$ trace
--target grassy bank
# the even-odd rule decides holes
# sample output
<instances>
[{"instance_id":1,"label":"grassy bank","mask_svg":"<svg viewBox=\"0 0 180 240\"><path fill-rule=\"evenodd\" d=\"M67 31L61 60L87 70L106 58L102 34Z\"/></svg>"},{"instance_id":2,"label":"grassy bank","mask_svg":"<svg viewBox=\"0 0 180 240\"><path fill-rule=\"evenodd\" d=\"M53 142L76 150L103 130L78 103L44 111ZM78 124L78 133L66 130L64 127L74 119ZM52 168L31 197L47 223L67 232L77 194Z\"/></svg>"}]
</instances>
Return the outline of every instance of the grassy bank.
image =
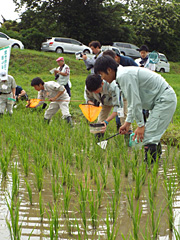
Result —
<instances>
[{"instance_id":1,"label":"grassy bank","mask_svg":"<svg viewBox=\"0 0 180 240\"><path fill-rule=\"evenodd\" d=\"M27 92L30 98L33 98L37 96L37 93L30 85L31 80L35 77L39 76L45 81L54 80L54 76L50 74L49 70L57 66L56 61L55 61L59 55L55 53L47 53L29 50L20 51L12 49L10 61L9 72L15 79L18 85L21 85ZM65 58L65 62L70 66L71 71L72 93L72 100L70 108L73 115L74 121L81 116L81 112L78 105L84 101L84 96L83 98L85 80L88 73L84 64L83 61L77 61L74 54L60 54ZM166 142L171 141L176 144L179 142L180 138L179 128L180 116L180 104L178 100L177 109L173 118L173 124L172 122L163 137L163 141ZM180 67L180 63L171 63L171 72L169 73L162 74L166 79L169 84L173 87L176 92L179 101L180 91L180 83L179 79ZM113 128L114 121L110 124ZM81 100L78 102L72 101L74 100Z\"/></svg>"}]
</instances>

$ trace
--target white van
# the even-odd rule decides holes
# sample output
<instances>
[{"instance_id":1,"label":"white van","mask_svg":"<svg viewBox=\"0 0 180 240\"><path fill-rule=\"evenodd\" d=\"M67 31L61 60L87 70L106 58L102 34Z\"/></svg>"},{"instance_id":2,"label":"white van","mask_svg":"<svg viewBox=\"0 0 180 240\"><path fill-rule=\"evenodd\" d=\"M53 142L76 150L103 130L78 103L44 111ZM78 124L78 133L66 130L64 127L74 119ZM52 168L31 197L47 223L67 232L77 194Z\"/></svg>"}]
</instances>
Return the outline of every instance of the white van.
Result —
<instances>
[{"instance_id":1,"label":"white van","mask_svg":"<svg viewBox=\"0 0 180 240\"><path fill-rule=\"evenodd\" d=\"M156 71L159 72L165 73L166 72L170 72L170 65L165 55L161 53L159 53L159 60L157 64L156 65Z\"/></svg>"}]
</instances>

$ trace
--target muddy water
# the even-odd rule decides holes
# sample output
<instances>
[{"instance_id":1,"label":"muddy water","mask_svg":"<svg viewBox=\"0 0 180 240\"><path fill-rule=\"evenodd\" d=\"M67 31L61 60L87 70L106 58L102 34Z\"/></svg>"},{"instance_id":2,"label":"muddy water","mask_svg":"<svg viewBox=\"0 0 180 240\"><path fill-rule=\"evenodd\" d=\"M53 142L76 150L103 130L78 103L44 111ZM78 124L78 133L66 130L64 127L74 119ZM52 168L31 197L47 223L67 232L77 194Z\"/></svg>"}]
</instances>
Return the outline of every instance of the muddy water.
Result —
<instances>
[{"instance_id":1,"label":"muddy water","mask_svg":"<svg viewBox=\"0 0 180 240\"><path fill-rule=\"evenodd\" d=\"M85 236L84 228L82 222L82 215L79 210L79 198L74 188L72 188L69 212L69 219L65 218L62 212L63 206L63 196L62 192L58 203L60 208L59 221L59 239L78 239L78 233L76 225L78 221L79 227L80 239L107 239L107 225L105 224L107 212L107 202L112 203L111 198L114 193L114 182L111 169L108 173L107 186L102 195L101 207L98 210L98 220L97 229L93 229L91 223L89 208L87 207L86 217L87 225L87 236ZM49 235L50 233L49 221L46 213L44 214L43 223L40 219L39 206L39 195L36 186L35 174L29 173L28 180L31 186L33 194L33 204L30 205L27 191L24 179L24 173L20 163L18 167L20 183L19 186L19 197L21 200L19 215L20 221L18 222L22 223L22 240L28 239L31 233L30 239L38 240L43 239L50 239ZM162 158L159 164L158 175L158 186L155 198L156 216L161 212L160 222L158 236L159 240L175 239L174 233L169 230L168 219L168 214L166 204L166 192L164 188L164 180L163 176L164 172L163 167L163 162L166 157L165 148L164 146ZM122 239L122 233L128 240L130 232L133 234L132 220L129 215L128 210L127 192L135 186L135 181L133 181L131 170L127 178L124 176L124 172L122 170L121 177L121 189L120 204L118 210L116 227L118 228L117 239ZM0 240L10 239L10 235L6 223L6 217L9 221L9 213L6 202L5 197L7 193L11 193L12 183L12 179L11 172L9 172L7 181L1 181L0 192ZM148 181L146 181L142 188L141 194L139 200L139 207L142 211L140 223L140 230L139 239L143 239L142 235L145 235L147 226L150 233L150 215L148 197ZM44 174L43 190L42 193L43 205L50 214L48 203L50 203L53 208L53 200L51 186L51 177L47 170ZM173 203L174 219L174 223L177 231L180 223L180 190L177 189ZM94 189L95 193L97 192L94 182L88 175L88 186L90 190ZM168 164L167 175L174 175L174 165L170 163ZM80 173L74 170L74 174L79 177ZM134 206L136 207L138 201L134 199ZM18 160L18 155L13 157ZM110 224L112 230L112 221Z\"/></svg>"}]
</instances>

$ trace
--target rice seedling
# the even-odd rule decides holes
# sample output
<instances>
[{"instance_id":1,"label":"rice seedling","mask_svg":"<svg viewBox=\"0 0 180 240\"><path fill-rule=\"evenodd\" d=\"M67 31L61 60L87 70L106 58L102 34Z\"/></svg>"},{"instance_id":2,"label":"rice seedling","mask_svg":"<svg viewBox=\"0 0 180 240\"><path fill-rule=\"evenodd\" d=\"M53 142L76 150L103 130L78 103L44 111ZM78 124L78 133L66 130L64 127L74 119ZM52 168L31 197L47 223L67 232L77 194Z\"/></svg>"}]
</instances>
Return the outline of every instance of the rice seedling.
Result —
<instances>
[{"instance_id":1,"label":"rice seedling","mask_svg":"<svg viewBox=\"0 0 180 240\"><path fill-rule=\"evenodd\" d=\"M140 155L140 150L135 148L133 148L134 158L135 163L134 161L135 166L137 166L139 161Z\"/></svg>"},{"instance_id":2,"label":"rice seedling","mask_svg":"<svg viewBox=\"0 0 180 240\"><path fill-rule=\"evenodd\" d=\"M170 141L167 145L166 155L167 161L169 159L171 147L172 145L172 140L170 140Z\"/></svg>"},{"instance_id":3,"label":"rice seedling","mask_svg":"<svg viewBox=\"0 0 180 240\"><path fill-rule=\"evenodd\" d=\"M89 161L89 168L90 174L90 178L93 179L94 175L94 166L95 166L94 162L92 158L90 158Z\"/></svg>"},{"instance_id":4,"label":"rice seedling","mask_svg":"<svg viewBox=\"0 0 180 240\"><path fill-rule=\"evenodd\" d=\"M114 222L112 226L111 227L110 218L110 210L108 205L107 210L105 223L107 228L106 231L107 239L110 240L115 240L117 237L118 229L116 229L116 221Z\"/></svg>"},{"instance_id":5,"label":"rice seedling","mask_svg":"<svg viewBox=\"0 0 180 240\"><path fill-rule=\"evenodd\" d=\"M120 201L121 200L117 199L115 194L113 195L112 193L111 204L110 216L111 218L113 223L115 223L116 220L118 215L118 212Z\"/></svg>"},{"instance_id":6,"label":"rice seedling","mask_svg":"<svg viewBox=\"0 0 180 240\"><path fill-rule=\"evenodd\" d=\"M24 179L26 184L26 186L28 193L30 203L32 206L32 190L30 186L30 185L26 179Z\"/></svg>"},{"instance_id":7,"label":"rice seedling","mask_svg":"<svg viewBox=\"0 0 180 240\"><path fill-rule=\"evenodd\" d=\"M67 173L66 180L67 186L70 190L72 188L73 184L73 180L72 175L70 170L70 166L68 164L67 169Z\"/></svg>"},{"instance_id":8,"label":"rice seedling","mask_svg":"<svg viewBox=\"0 0 180 240\"><path fill-rule=\"evenodd\" d=\"M79 158L80 158L78 154L76 154L75 159L75 165L77 170L79 170L79 164L80 166L79 162Z\"/></svg>"},{"instance_id":9,"label":"rice seedling","mask_svg":"<svg viewBox=\"0 0 180 240\"><path fill-rule=\"evenodd\" d=\"M132 159L130 163L132 172L132 176L133 182L135 180L136 170L136 162Z\"/></svg>"},{"instance_id":10,"label":"rice seedling","mask_svg":"<svg viewBox=\"0 0 180 240\"><path fill-rule=\"evenodd\" d=\"M22 222L20 225L19 222L19 216L20 202L21 202L18 198L15 202L13 199L9 199L12 201L9 203L7 197L6 199L6 203L9 211L10 217L10 222L6 216L6 223L10 233L11 240L21 240L22 226Z\"/></svg>"},{"instance_id":11,"label":"rice seedling","mask_svg":"<svg viewBox=\"0 0 180 240\"><path fill-rule=\"evenodd\" d=\"M67 171L67 167L66 162L62 161L61 160L60 166L61 164L61 169L62 177L61 175L62 181L62 185L66 185Z\"/></svg>"},{"instance_id":12,"label":"rice seedling","mask_svg":"<svg viewBox=\"0 0 180 240\"><path fill-rule=\"evenodd\" d=\"M153 166L151 173L152 174L151 181L152 189L152 193L155 197L156 193L158 184L159 177L158 179L157 173L158 175L158 165L159 167L158 161L156 161Z\"/></svg>"},{"instance_id":13,"label":"rice seedling","mask_svg":"<svg viewBox=\"0 0 180 240\"><path fill-rule=\"evenodd\" d=\"M141 177L142 185L146 184L145 183L146 177L147 177L146 164L144 161L142 161L139 167L141 172Z\"/></svg>"},{"instance_id":14,"label":"rice seedling","mask_svg":"<svg viewBox=\"0 0 180 240\"><path fill-rule=\"evenodd\" d=\"M163 162L163 166L164 176L166 179L167 173L167 161L164 157Z\"/></svg>"},{"instance_id":15,"label":"rice seedling","mask_svg":"<svg viewBox=\"0 0 180 240\"><path fill-rule=\"evenodd\" d=\"M175 167L177 175L178 180L180 183L180 153L178 157L175 161Z\"/></svg>"},{"instance_id":16,"label":"rice seedling","mask_svg":"<svg viewBox=\"0 0 180 240\"><path fill-rule=\"evenodd\" d=\"M152 162L152 157L149 152L148 150L147 157L147 168L149 172L151 172Z\"/></svg>"},{"instance_id":17,"label":"rice seedling","mask_svg":"<svg viewBox=\"0 0 180 240\"><path fill-rule=\"evenodd\" d=\"M2 178L5 179L6 179L9 165L11 157L8 152L3 152L5 153L1 156L0 157L0 161L2 174Z\"/></svg>"},{"instance_id":18,"label":"rice seedling","mask_svg":"<svg viewBox=\"0 0 180 240\"><path fill-rule=\"evenodd\" d=\"M57 204L54 204L53 210L50 204L49 205L50 211L51 213L51 217L47 210L46 211L48 218L50 222L50 239L53 240L57 240L59 239L58 232L60 227L59 224L59 210L57 206Z\"/></svg>"},{"instance_id":19,"label":"rice seedling","mask_svg":"<svg viewBox=\"0 0 180 240\"><path fill-rule=\"evenodd\" d=\"M97 222L98 212L98 199L96 198L95 200L94 195L93 189L92 191L89 191L89 207L91 216L91 220L92 226L95 230L96 229L98 221Z\"/></svg>"},{"instance_id":20,"label":"rice seedling","mask_svg":"<svg viewBox=\"0 0 180 240\"><path fill-rule=\"evenodd\" d=\"M129 172L130 168L130 162L129 157L123 158L124 160L124 165L125 173L125 177L128 177Z\"/></svg>"},{"instance_id":21,"label":"rice seedling","mask_svg":"<svg viewBox=\"0 0 180 240\"><path fill-rule=\"evenodd\" d=\"M174 222L173 209L173 201L176 190L175 181L175 176L173 175L168 178L166 177L164 181L164 183L167 195L166 198L168 208L168 212L169 226L170 230L172 231L174 226Z\"/></svg>"},{"instance_id":22,"label":"rice seedling","mask_svg":"<svg viewBox=\"0 0 180 240\"><path fill-rule=\"evenodd\" d=\"M121 184L120 177L120 170L115 168L116 167L113 167L112 172L113 172L114 182L114 187L116 198L117 200L119 198L120 194L120 182Z\"/></svg>"},{"instance_id":23,"label":"rice seedling","mask_svg":"<svg viewBox=\"0 0 180 240\"><path fill-rule=\"evenodd\" d=\"M51 167L51 171L54 179L55 178L57 180L59 180L59 169L58 160L56 158L54 153L52 154L52 158L51 163L52 161Z\"/></svg>"},{"instance_id":24,"label":"rice seedling","mask_svg":"<svg viewBox=\"0 0 180 240\"><path fill-rule=\"evenodd\" d=\"M153 240L155 240L157 236L159 230L159 226L161 213L161 208L159 211L159 213L158 213L155 202L153 188L151 190L150 183L150 179L148 182L148 197L150 209L150 217L151 221L152 235Z\"/></svg>"},{"instance_id":25,"label":"rice seedling","mask_svg":"<svg viewBox=\"0 0 180 240\"><path fill-rule=\"evenodd\" d=\"M69 163L71 166L73 163L72 159L73 161L73 154L72 147L69 143L68 146L67 144L65 149L64 147L63 158L64 160L68 162L66 163Z\"/></svg>"},{"instance_id":26,"label":"rice seedling","mask_svg":"<svg viewBox=\"0 0 180 240\"><path fill-rule=\"evenodd\" d=\"M42 190L43 186L43 168L40 162L39 164L34 166L36 180L37 188L39 192Z\"/></svg>"},{"instance_id":27,"label":"rice seedling","mask_svg":"<svg viewBox=\"0 0 180 240\"><path fill-rule=\"evenodd\" d=\"M175 146L174 149L172 159L172 163L173 165L176 159L177 159L178 147L179 146Z\"/></svg>"},{"instance_id":28,"label":"rice seedling","mask_svg":"<svg viewBox=\"0 0 180 240\"><path fill-rule=\"evenodd\" d=\"M178 226L176 229L173 225L174 236L175 234L175 239L180 240L180 223L179 225L180 221L180 218L178 222Z\"/></svg>"},{"instance_id":29,"label":"rice seedling","mask_svg":"<svg viewBox=\"0 0 180 240\"><path fill-rule=\"evenodd\" d=\"M13 201L14 197L17 197L19 190L19 176L17 166L17 161L16 163L12 168L12 199Z\"/></svg>"},{"instance_id":30,"label":"rice seedling","mask_svg":"<svg viewBox=\"0 0 180 240\"><path fill-rule=\"evenodd\" d=\"M101 203L102 199L103 188L101 188L101 184L99 178L99 177L97 174L95 178L96 180L95 179L97 188L98 204L99 209L101 207Z\"/></svg>"},{"instance_id":31,"label":"rice seedling","mask_svg":"<svg viewBox=\"0 0 180 240\"><path fill-rule=\"evenodd\" d=\"M63 195L64 206L64 210L63 213L66 218L68 215L69 208L71 196L70 193L70 192L71 191L68 187L65 192L65 189L63 187L62 185L61 187Z\"/></svg>"},{"instance_id":32,"label":"rice seedling","mask_svg":"<svg viewBox=\"0 0 180 240\"><path fill-rule=\"evenodd\" d=\"M19 155L24 169L25 175L27 178L29 171L29 159L28 148L27 148L25 143L21 144L23 145L18 146L19 150Z\"/></svg>"},{"instance_id":33,"label":"rice seedling","mask_svg":"<svg viewBox=\"0 0 180 240\"><path fill-rule=\"evenodd\" d=\"M85 182L85 187L83 187L82 180L79 184L79 199L80 211L82 218L84 229L86 233L87 224L86 219L86 205L87 197L89 190L87 187L87 177L86 175Z\"/></svg>"},{"instance_id":34,"label":"rice seedling","mask_svg":"<svg viewBox=\"0 0 180 240\"><path fill-rule=\"evenodd\" d=\"M43 202L41 192L40 190L39 195L39 204L40 216L41 222L43 222L44 212L45 214L45 209L43 205L44 205Z\"/></svg>"},{"instance_id":35,"label":"rice seedling","mask_svg":"<svg viewBox=\"0 0 180 240\"><path fill-rule=\"evenodd\" d=\"M134 198L134 192L132 190L131 194L129 193L131 192L127 193L127 197L129 205L128 211L130 215L131 219L132 217L133 231L133 236L135 240L139 239L138 238L138 235L139 231L140 223L142 212L142 208L140 211L139 208L139 201L137 201L137 204L135 210L134 209L133 196Z\"/></svg>"},{"instance_id":36,"label":"rice seedling","mask_svg":"<svg viewBox=\"0 0 180 240\"><path fill-rule=\"evenodd\" d=\"M100 169L101 173L102 182L103 184L103 188L106 189L107 181L107 177L108 175L106 169L104 165L99 164Z\"/></svg>"},{"instance_id":37,"label":"rice seedling","mask_svg":"<svg viewBox=\"0 0 180 240\"><path fill-rule=\"evenodd\" d=\"M110 168L111 158L111 154L108 154L108 151L107 154L106 159L108 168Z\"/></svg>"},{"instance_id":38,"label":"rice seedling","mask_svg":"<svg viewBox=\"0 0 180 240\"><path fill-rule=\"evenodd\" d=\"M51 185L52 187L53 199L55 203L59 198L60 194L60 184L57 178L57 181L54 176L53 178L52 176L51 181Z\"/></svg>"},{"instance_id":39,"label":"rice seedling","mask_svg":"<svg viewBox=\"0 0 180 240\"><path fill-rule=\"evenodd\" d=\"M76 224L78 235L78 240L82 240L84 238L81 237L81 233L78 221L75 217L75 219Z\"/></svg>"},{"instance_id":40,"label":"rice seedling","mask_svg":"<svg viewBox=\"0 0 180 240\"><path fill-rule=\"evenodd\" d=\"M136 168L135 179L135 199L139 199L141 193L142 185L142 175L141 168L137 169L139 168Z\"/></svg>"}]
</instances>

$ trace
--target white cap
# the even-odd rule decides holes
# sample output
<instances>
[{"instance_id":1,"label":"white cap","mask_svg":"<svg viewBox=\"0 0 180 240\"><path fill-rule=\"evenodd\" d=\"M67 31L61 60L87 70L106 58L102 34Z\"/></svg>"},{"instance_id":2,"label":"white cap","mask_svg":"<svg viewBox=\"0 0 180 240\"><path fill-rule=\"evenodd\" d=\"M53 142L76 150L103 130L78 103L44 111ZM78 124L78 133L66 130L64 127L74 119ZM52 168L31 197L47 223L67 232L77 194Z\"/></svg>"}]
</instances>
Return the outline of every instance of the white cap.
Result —
<instances>
[{"instance_id":1,"label":"white cap","mask_svg":"<svg viewBox=\"0 0 180 240\"><path fill-rule=\"evenodd\" d=\"M3 80L7 80L7 75L6 71L2 70L0 72L0 79Z\"/></svg>"}]
</instances>

